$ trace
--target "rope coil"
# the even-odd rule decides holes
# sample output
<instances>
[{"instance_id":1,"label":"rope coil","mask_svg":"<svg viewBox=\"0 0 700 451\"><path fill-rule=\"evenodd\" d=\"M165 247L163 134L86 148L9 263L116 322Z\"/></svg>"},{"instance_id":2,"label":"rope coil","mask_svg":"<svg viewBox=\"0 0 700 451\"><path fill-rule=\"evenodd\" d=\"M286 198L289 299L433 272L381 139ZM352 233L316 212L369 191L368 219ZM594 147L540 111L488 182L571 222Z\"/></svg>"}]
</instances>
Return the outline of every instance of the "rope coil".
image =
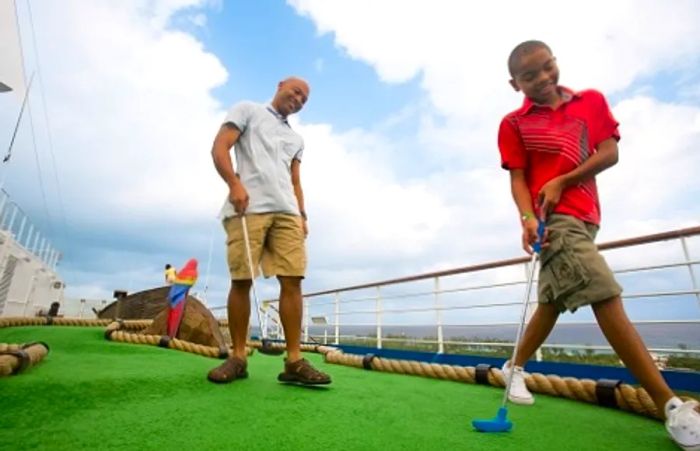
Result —
<instances>
[{"instance_id":1,"label":"rope coil","mask_svg":"<svg viewBox=\"0 0 700 451\"><path fill-rule=\"evenodd\" d=\"M140 330L150 325L151 320L133 320L129 321L115 321L109 324L105 330L105 336L108 340L136 344L144 344L163 347L188 352L213 358L223 359L230 356L231 352L227 347L221 347L207 346L175 338L171 338L166 336L127 332L128 329L135 330ZM253 348L247 347L247 355L253 354Z\"/></svg>"},{"instance_id":2,"label":"rope coil","mask_svg":"<svg viewBox=\"0 0 700 451\"><path fill-rule=\"evenodd\" d=\"M7 376L20 373L37 364L45 358L49 351L48 345L42 343L12 344L0 343L0 377Z\"/></svg>"}]
</instances>

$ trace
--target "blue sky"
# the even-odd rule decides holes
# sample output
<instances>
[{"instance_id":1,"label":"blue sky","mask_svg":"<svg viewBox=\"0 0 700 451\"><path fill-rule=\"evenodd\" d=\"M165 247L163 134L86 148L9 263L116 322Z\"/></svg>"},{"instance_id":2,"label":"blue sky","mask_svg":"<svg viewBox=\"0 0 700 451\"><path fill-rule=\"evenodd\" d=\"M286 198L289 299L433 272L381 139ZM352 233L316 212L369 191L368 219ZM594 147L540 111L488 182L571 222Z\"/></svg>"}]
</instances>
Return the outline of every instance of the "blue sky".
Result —
<instances>
[{"instance_id":1,"label":"blue sky","mask_svg":"<svg viewBox=\"0 0 700 451\"><path fill-rule=\"evenodd\" d=\"M118 2L48 1L31 6L53 147L49 143L42 99L36 92L31 98L40 169L33 154L30 124L23 124L12 161L2 168L6 189L65 253L59 269L71 297L108 298L114 289L140 290L160 283L163 263L181 264L191 257L200 259L200 292L208 279L208 303L222 305L227 287L222 233L215 217L226 193L208 157L211 141L228 107L240 100L266 101L272 97L277 81L291 74L307 78L313 91L306 107L292 122L307 142L302 174L310 218L309 271L304 290L313 291L521 255L517 217L509 193L507 174L500 169L495 139L499 119L522 101L508 86L505 59L512 46L530 37L546 40L558 58L562 83L575 88L595 87L605 93L621 125L620 164L598 177L604 213L600 242L699 224L700 187L696 175L700 160L700 8L695 1L677 2L672 10L654 2L591 2L580 9L575 23L556 20L557 2L540 2L532 9L513 2L500 7L446 1L397 3L389 1L231 1L163 0ZM17 0L27 68L36 70L26 0ZM7 140L18 106L15 98L0 97L0 137ZM697 303L690 299L664 310L672 317L698 317ZM646 318L660 310L659 304L634 301L632 315ZM640 256L611 256L613 266L630 267ZM262 298L275 296L275 283L261 282ZM534 36L530 23L548 17L552 19ZM46 188L46 207L36 181L41 172ZM633 292L642 281L627 281ZM698 259L696 240L690 244ZM576 320L591 318L583 311ZM630 17L624 24L613 17Z\"/></svg>"},{"instance_id":2,"label":"blue sky","mask_svg":"<svg viewBox=\"0 0 700 451\"><path fill-rule=\"evenodd\" d=\"M287 74L298 74L307 79L312 87L313 100L304 111L304 120L313 123L327 121L327 117L334 117L333 126L339 130L346 130L358 127L368 128L406 106L408 101L422 95L417 82L388 85L379 81L371 67L350 58L334 44L333 37L327 34L319 36L312 22L298 15L285 2L224 2L218 13L207 15L207 29L193 29L208 50L217 55L230 73L226 84L214 90L214 95L226 105L245 99L268 100L279 79ZM363 99L372 99L371 108Z\"/></svg>"}]
</instances>

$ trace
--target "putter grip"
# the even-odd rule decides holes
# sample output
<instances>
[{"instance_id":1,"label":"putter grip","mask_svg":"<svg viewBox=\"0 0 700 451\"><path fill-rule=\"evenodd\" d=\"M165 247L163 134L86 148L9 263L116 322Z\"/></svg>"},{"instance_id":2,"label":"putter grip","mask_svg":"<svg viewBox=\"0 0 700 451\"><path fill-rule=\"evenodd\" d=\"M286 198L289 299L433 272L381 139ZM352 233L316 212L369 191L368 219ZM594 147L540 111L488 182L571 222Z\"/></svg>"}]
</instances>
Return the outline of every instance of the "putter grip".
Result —
<instances>
[{"instance_id":1,"label":"putter grip","mask_svg":"<svg viewBox=\"0 0 700 451\"><path fill-rule=\"evenodd\" d=\"M534 252L539 254L541 252L542 240L545 230L545 222L541 220L538 220L538 231L537 229L538 238L536 242L534 243L533 248Z\"/></svg>"}]
</instances>

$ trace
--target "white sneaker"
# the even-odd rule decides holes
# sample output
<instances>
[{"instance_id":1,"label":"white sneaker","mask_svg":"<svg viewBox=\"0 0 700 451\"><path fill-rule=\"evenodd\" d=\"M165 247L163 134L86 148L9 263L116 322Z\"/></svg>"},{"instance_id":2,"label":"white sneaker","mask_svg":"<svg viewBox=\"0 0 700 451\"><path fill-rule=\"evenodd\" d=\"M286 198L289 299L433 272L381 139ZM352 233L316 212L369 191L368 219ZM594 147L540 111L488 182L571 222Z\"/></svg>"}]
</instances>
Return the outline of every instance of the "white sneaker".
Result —
<instances>
[{"instance_id":1,"label":"white sneaker","mask_svg":"<svg viewBox=\"0 0 700 451\"><path fill-rule=\"evenodd\" d=\"M528 389L525 382L525 378L527 375L521 366L515 366L515 369L508 398L512 402L516 404L527 405L532 405L535 401L533 396ZM507 383L510 371L510 362L507 361L502 368L506 382Z\"/></svg>"},{"instance_id":2,"label":"white sneaker","mask_svg":"<svg viewBox=\"0 0 700 451\"><path fill-rule=\"evenodd\" d=\"M665 425L667 430L673 441L686 451L696 451L700 450L700 411L699 413L700 405L697 401L683 401L677 397L673 397L666 403L665 408L666 420Z\"/></svg>"}]
</instances>

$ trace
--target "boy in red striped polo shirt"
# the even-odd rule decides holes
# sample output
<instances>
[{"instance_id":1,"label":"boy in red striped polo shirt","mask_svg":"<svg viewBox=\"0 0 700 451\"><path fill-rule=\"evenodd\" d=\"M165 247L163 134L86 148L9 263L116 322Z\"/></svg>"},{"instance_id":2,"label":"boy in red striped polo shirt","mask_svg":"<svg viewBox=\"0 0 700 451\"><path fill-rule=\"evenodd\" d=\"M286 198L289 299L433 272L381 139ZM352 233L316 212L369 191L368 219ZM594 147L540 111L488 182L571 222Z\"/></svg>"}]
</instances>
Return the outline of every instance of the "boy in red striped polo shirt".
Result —
<instances>
[{"instance_id":1,"label":"boy in red striped polo shirt","mask_svg":"<svg viewBox=\"0 0 700 451\"><path fill-rule=\"evenodd\" d=\"M618 123L614 118L603 95L594 89L576 92L558 85L559 70L549 47L541 41L525 41L512 51L508 61L512 87L526 96L520 108L506 115L500 125L498 140L503 168L510 172L512 195L521 217L522 229L522 246L530 255L537 238L538 218L546 221L538 290L539 305L525 331L513 363L507 361L502 370L507 373L514 370L509 400L521 404L531 404L535 402L524 381L523 365L547 338L561 313L567 310L572 312L583 305L591 305L599 326L617 354L653 399L658 408L666 417L666 427L673 440L685 449L700 449L700 408L697 401L683 401L675 397L652 360L641 338L625 313L620 295L622 290L593 241L600 225L600 210L595 175L617 163L619 134Z\"/></svg>"}]
</instances>

